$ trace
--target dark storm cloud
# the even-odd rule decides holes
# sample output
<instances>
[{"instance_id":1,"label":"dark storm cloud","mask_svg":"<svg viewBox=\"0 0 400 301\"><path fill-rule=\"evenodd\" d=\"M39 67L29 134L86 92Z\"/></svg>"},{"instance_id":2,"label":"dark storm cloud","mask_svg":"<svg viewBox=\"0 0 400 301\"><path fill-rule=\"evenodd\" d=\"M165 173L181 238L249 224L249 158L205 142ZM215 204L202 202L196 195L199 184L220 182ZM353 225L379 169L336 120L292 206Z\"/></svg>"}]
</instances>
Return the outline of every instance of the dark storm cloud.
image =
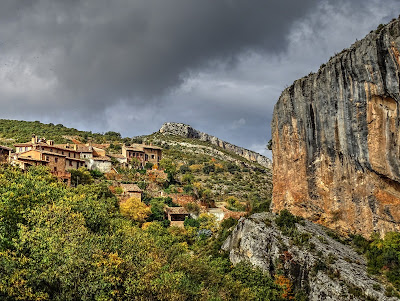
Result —
<instances>
[{"instance_id":1,"label":"dark storm cloud","mask_svg":"<svg viewBox=\"0 0 400 301\"><path fill-rule=\"evenodd\" d=\"M269 127L273 106L283 88L297 78L314 71L332 55L363 36L380 23L386 22L398 15L399 0L380 1L376 0L324 1L206 0L119 0L65 1L37 0L15 1L0 1L0 98L2 118L41 120L96 131L117 130L128 136L149 133L156 130L166 121L184 122L239 145L261 151L269 138Z\"/></svg>"},{"instance_id":2,"label":"dark storm cloud","mask_svg":"<svg viewBox=\"0 0 400 301\"><path fill-rule=\"evenodd\" d=\"M25 2L13 1L0 4L3 15L8 17L0 36L6 55L8 51L11 60L15 59L27 66L44 80L52 78L56 79L56 89L61 93L59 101L78 102L87 105L104 105L117 99L149 98L160 95L167 90L179 84L185 71L192 70L216 60L234 61L236 55L244 50L257 48L268 51L281 51L286 45L285 37L293 20L301 16L314 1L268 1L254 0L225 1L205 0L200 1L170 0L104 1L95 1L33 1Z\"/></svg>"}]
</instances>

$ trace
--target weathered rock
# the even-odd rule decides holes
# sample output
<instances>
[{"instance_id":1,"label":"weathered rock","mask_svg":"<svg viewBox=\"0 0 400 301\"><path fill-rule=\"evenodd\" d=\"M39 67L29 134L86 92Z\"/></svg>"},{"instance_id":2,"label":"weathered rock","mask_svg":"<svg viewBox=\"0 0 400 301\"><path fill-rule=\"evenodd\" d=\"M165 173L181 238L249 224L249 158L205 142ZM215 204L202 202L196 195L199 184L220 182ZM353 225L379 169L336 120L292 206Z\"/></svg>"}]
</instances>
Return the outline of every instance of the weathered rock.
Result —
<instances>
[{"instance_id":1,"label":"weathered rock","mask_svg":"<svg viewBox=\"0 0 400 301\"><path fill-rule=\"evenodd\" d=\"M344 232L357 233L368 236L374 231L384 234L389 231L400 231L400 120L399 109L400 93L399 89L400 63L400 29L399 20L394 20L382 28L369 34L363 39L334 57L316 73L295 81L293 85L283 91L275 107L272 122L273 156L273 210L277 211L286 208L295 214Z\"/></svg>"},{"instance_id":2,"label":"weathered rock","mask_svg":"<svg viewBox=\"0 0 400 301\"><path fill-rule=\"evenodd\" d=\"M195 129L188 125L181 123L164 123L159 132L164 134L168 134L180 136L185 138L189 138L200 139L198 140L209 142L221 148L236 154L250 161L256 162L263 166L268 168L272 168L272 163L270 159L264 156L253 151L248 150L244 148L231 144L220 139L214 136L199 131Z\"/></svg>"},{"instance_id":3,"label":"weathered rock","mask_svg":"<svg viewBox=\"0 0 400 301\"><path fill-rule=\"evenodd\" d=\"M278 272L290 280L295 290L301 290L306 293L311 301L370 300L399 300L395 298L389 298L385 296L385 290L381 283L370 277L367 273L365 259L350 247L333 239L328 235L324 228L309 221L304 221L300 224L296 224L298 235L303 237L295 245L293 237L283 235L274 222L275 215L271 213L252 214L249 218L241 218L232 233L224 243L222 248L227 251L233 264L243 261L247 261L267 272L274 277Z\"/></svg>"}]
</instances>

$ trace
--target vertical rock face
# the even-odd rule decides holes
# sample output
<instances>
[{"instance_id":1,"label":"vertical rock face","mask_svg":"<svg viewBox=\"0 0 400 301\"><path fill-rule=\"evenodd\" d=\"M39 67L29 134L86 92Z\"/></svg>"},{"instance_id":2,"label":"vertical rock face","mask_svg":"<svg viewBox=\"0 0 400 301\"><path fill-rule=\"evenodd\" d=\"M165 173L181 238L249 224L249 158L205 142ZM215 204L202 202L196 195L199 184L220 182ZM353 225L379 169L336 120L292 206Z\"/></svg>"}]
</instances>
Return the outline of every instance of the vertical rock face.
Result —
<instances>
[{"instance_id":1,"label":"vertical rock face","mask_svg":"<svg viewBox=\"0 0 400 301\"><path fill-rule=\"evenodd\" d=\"M399 90L400 62L400 20L394 20L329 60L318 72L298 80L283 92L275 106L272 124L274 185L273 192L273 210L278 211L285 208L296 214L344 232L357 233L368 236L374 231L381 233L400 230L400 116L399 108L400 94Z\"/></svg>"}]
</instances>

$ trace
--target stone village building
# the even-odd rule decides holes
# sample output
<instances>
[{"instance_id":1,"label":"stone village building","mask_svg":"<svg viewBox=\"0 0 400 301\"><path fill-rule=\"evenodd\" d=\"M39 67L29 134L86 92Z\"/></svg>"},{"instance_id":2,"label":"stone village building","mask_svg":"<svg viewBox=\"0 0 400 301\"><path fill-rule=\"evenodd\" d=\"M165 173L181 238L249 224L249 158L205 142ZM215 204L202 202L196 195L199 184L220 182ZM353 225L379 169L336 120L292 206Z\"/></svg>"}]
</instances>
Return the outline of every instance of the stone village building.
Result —
<instances>
[{"instance_id":1,"label":"stone village building","mask_svg":"<svg viewBox=\"0 0 400 301\"><path fill-rule=\"evenodd\" d=\"M8 163L10 159L12 150L12 148L5 146L1 146L0 144L0 163Z\"/></svg>"},{"instance_id":2,"label":"stone village building","mask_svg":"<svg viewBox=\"0 0 400 301\"><path fill-rule=\"evenodd\" d=\"M53 174L66 183L70 183L71 175L68 170L73 169L77 169L83 166L93 170L98 170L104 173L109 173L112 169L112 162L109 156L106 156L106 150L99 145L94 146L87 144L54 144L54 140L47 140L44 138L39 139L36 135L32 135L31 141L26 143L18 143L14 145L16 149L15 154L11 154L12 149L7 147L0 147L0 159L11 161L13 165L18 165L25 170L30 166L44 165L49 167ZM128 164L133 157L137 157L140 163L140 167L144 167L147 162L157 164L161 160L162 152L162 148L156 146L135 144L128 147L124 145L122 148L122 154L114 155L114 157L118 157L117 161ZM11 157L11 160L7 159Z\"/></svg>"},{"instance_id":3,"label":"stone village building","mask_svg":"<svg viewBox=\"0 0 400 301\"><path fill-rule=\"evenodd\" d=\"M151 145L135 144L130 145L132 146L127 146L123 145L122 148L122 155L127 158L128 164L132 158L136 158L140 161L140 166L142 167L148 162L152 163L153 164L158 164L162 157L162 148L155 146Z\"/></svg>"},{"instance_id":4,"label":"stone village building","mask_svg":"<svg viewBox=\"0 0 400 301\"><path fill-rule=\"evenodd\" d=\"M13 157L12 162L14 165L18 165L24 170L31 166L43 165L49 167L52 174L53 174L64 182L70 184L71 176L69 170L73 169L77 169L86 165L85 160L81 159L80 152L75 148L70 149L60 146L54 145L54 141L50 140L40 139L33 134L31 142L15 144L16 152Z\"/></svg>"}]
</instances>

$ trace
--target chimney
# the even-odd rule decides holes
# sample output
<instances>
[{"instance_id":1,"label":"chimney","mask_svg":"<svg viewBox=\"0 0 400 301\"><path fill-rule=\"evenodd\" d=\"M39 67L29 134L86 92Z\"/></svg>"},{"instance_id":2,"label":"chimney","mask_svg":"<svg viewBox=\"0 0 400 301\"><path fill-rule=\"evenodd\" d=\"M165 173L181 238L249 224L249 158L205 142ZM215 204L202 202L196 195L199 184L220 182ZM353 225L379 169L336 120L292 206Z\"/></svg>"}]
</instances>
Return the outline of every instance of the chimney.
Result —
<instances>
[{"instance_id":1,"label":"chimney","mask_svg":"<svg viewBox=\"0 0 400 301\"><path fill-rule=\"evenodd\" d=\"M51 146L55 145L54 144L54 140L47 140L46 143Z\"/></svg>"},{"instance_id":2,"label":"chimney","mask_svg":"<svg viewBox=\"0 0 400 301\"><path fill-rule=\"evenodd\" d=\"M74 144L73 147L74 150L77 151L77 144Z\"/></svg>"},{"instance_id":3,"label":"chimney","mask_svg":"<svg viewBox=\"0 0 400 301\"><path fill-rule=\"evenodd\" d=\"M32 134L32 139L31 140L32 144L36 144L37 142L37 138L35 134Z\"/></svg>"}]
</instances>

